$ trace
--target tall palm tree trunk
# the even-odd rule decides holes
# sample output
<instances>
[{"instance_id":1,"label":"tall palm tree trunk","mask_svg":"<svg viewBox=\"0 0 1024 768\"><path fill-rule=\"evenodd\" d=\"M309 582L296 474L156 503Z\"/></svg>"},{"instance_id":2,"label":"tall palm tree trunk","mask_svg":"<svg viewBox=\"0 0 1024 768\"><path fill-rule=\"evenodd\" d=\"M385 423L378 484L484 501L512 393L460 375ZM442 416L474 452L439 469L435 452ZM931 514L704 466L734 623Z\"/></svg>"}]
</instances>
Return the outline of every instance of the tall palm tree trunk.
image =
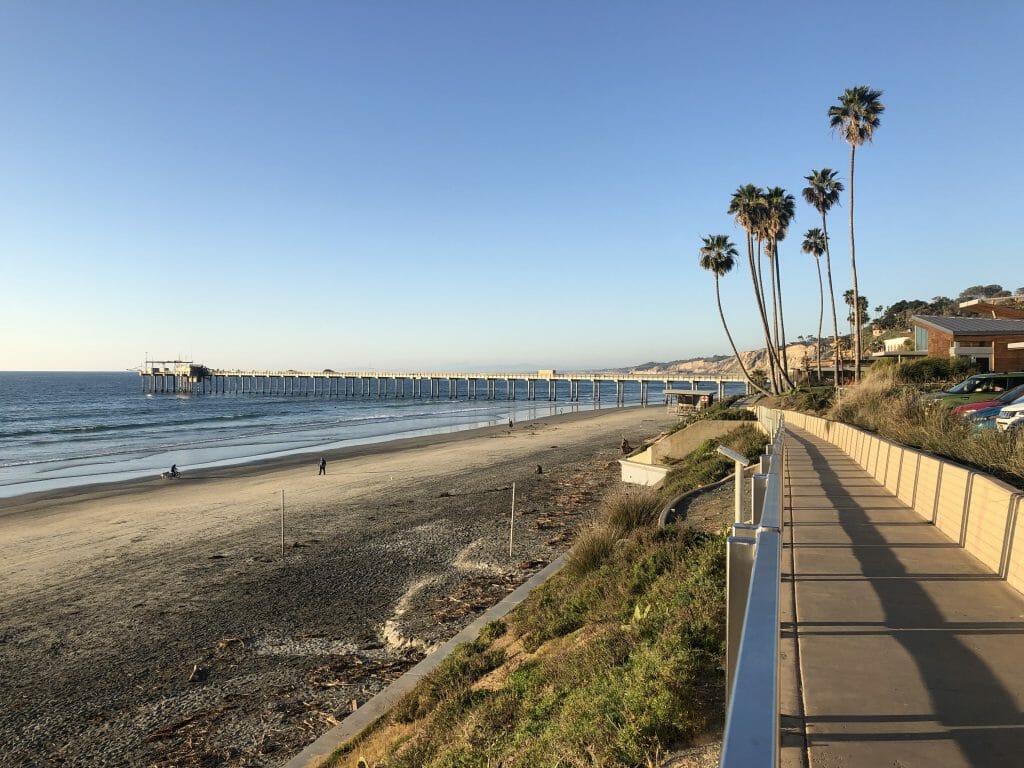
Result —
<instances>
[{"instance_id":1,"label":"tall palm tree trunk","mask_svg":"<svg viewBox=\"0 0 1024 768\"><path fill-rule=\"evenodd\" d=\"M735 359L748 383L755 389L763 394L768 395L769 393L756 383L752 379L741 358L727 325L720 298L719 285L719 277L716 272L714 275L715 282L716 300L721 321L728 340L734 354Z\"/></svg>"},{"instance_id":2,"label":"tall palm tree trunk","mask_svg":"<svg viewBox=\"0 0 1024 768\"><path fill-rule=\"evenodd\" d=\"M776 242L773 246L773 252L775 257L774 274L774 279L778 296L779 318L779 327L781 346L781 369L786 383L791 389L795 387L789 372L785 329L780 267Z\"/></svg>"},{"instance_id":3,"label":"tall palm tree trunk","mask_svg":"<svg viewBox=\"0 0 1024 768\"><path fill-rule=\"evenodd\" d=\"M762 266L763 262L762 249L762 239L758 235L757 240L757 287L764 325L766 350L768 358L769 367L775 393L782 392L782 382L779 372L781 366L778 357L776 348L777 330L774 335L768 323L767 308L767 301L764 284ZM774 306L774 290L773 292L773 312L771 325L777 327Z\"/></svg>"},{"instance_id":4,"label":"tall palm tree trunk","mask_svg":"<svg viewBox=\"0 0 1024 768\"><path fill-rule=\"evenodd\" d=\"M823 311L824 307L823 300L823 287L822 276L820 266L820 258L815 259L817 268L819 287L819 321L816 342L816 351L817 377L819 386L822 378L821 367L821 337L823 321Z\"/></svg>"},{"instance_id":5,"label":"tall palm tree trunk","mask_svg":"<svg viewBox=\"0 0 1024 768\"><path fill-rule=\"evenodd\" d=\"M822 212L822 221L823 233L825 236L825 249L828 285L830 290L831 308L834 336L833 335L834 369L834 383L837 388L840 384L842 363L839 347L838 328L836 305L831 270L829 243L827 230L826 215Z\"/></svg>"},{"instance_id":6,"label":"tall palm tree trunk","mask_svg":"<svg viewBox=\"0 0 1024 768\"><path fill-rule=\"evenodd\" d=\"M772 330L773 334L772 343L772 347L778 366L778 375L780 391L784 388L783 383L786 374L779 351L780 347L780 340L777 293L774 272L775 256L769 241L769 247L767 251L767 255L769 264L769 276L771 288L772 308Z\"/></svg>"},{"instance_id":7,"label":"tall palm tree trunk","mask_svg":"<svg viewBox=\"0 0 1024 768\"><path fill-rule=\"evenodd\" d=\"M768 254L769 270L769 275L771 288L772 310L772 328L774 348L778 354L780 336L779 331L778 306L776 286L774 276L774 268L775 258L773 252L769 249Z\"/></svg>"},{"instance_id":8,"label":"tall palm tree trunk","mask_svg":"<svg viewBox=\"0 0 1024 768\"><path fill-rule=\"evenodd\" d=\"M762 302L764 299L764 288L762 272L762 245L760 237L757 237L757 275L758 289L762 298Z\"/></svg>"},{"instance_id":9,"label":"tall palm tree trunk","mask_svg":"<svg viewBox=\"0 0 1024 768\"><path fill-rule=\"evenodd\" d=\"M753 236L748 231L747 235L748 249L748 259L756 301L768 355L768 361L772 386L772 394L779 394L779 389L776 372L766 309L764 304L763 295L760 289L759 271L755 262Z\"/></svg>"},{"instance_id":10,"label":"tall palm tree trunk","mask_svg":"<svg viewBox=\"0 0 1024 768\"><path fill-rule=\"evenodd\" d=\"M855 145L851 144L849 189L850 197L849 227L850 233L850 243L853 290L853 314L855 327L854 332L855 349L854 376L855 383L861 380L861 357L862 353L861 344L861 320L855 252L854 229L854 179Z\"/></svg>"}]
</instances>

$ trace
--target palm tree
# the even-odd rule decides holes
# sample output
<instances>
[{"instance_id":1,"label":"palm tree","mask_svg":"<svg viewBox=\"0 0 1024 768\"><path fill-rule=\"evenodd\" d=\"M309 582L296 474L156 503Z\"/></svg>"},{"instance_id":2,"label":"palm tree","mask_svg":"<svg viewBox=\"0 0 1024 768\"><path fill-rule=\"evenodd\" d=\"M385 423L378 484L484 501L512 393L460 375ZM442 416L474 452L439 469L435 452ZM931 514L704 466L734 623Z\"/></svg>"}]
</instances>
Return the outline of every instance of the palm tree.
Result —
<instances>
[{"instance_id":1,"label":"palm tree","mask_svg":"<svg viewBox=\"0 0 1024 768\"><path fill-rule=\"evenodd\" d=\"M872 141L874 132L880 125L880 117L885 108L880 99L883 92L864 85L846 89L839 99L839 104L829 107L828 114L832 129L839 132L841 137L850 144L850 186L849 190L850 202L849 218L851 261L853 284L854 309L856 330L855 339L855 381L859 381L861 373L861 356L862 352L860 334L861 321L855 250L854 233L854 168L856 148L866 141Z\"/></svg>"},{"instance_id":2,"label":"palm tree","mask_svg":"<svg viewBox=\"0 0 1024 768\"><path fill-rule=\"evenodd\" d=\"M840 194L844 189L843 184L837 179L838 173L828 168L813 171L804 179L810 183L802 190L804 199L822 215L822 232L824 236L827 280L829 287L833 325L833 339L838 340L838 327L835 295L832 278L826 215L831 208L839 202ZM842 359L837 343L834 347L834 382L837 388L841 378Z\"/></svg>"},{"instance_id":3,"label":"palm tree","mask_svg":"<svg viewBox=\"0 0 1024 768\"><path fill-rule=\"evenodd\" d=\"M866 322L868 307L868 301L866 297L862 296L855 296L853 289L849 289L844 292L844 301L849 308L848 316L848 320L851 330L851 340L859 338L861 329L854 324L860 321Z\"/></svg>"},{"instance_id":4,"label":"palm tree","mask_svg":"<svg viewBox=\"0 0 1024 768\"><path fill-rule=\"evenodd\" d=\"M742 361L727 325L721 303L719 287L719 279L733 269L738 252L735 245L730 241L727 235L710 235L702 238L703 245L700 249L700 266L714 274L716 300L721 321L736 360L745 378L751 385L764 394L769 394L755 383Z\"/></svg>"},{"instance_id":5,"label":"palm tree","mask_svg":"<svg viewBox=\"0 0 1024 768\"><path fill-rule=\"evenodd\" d=\"M786 236L789 225L795 214L795 202L793 197L780 187L768 188L765 194L765 229L767 240L773 303L773 322L775 322L775 336L776 348L781 356L781 369L783 377L791 388L793 383L789 376L782 300L781 277L778 254L778 243Z\"/></svg>"},{"instance_id":6,"label":"palm tree","mask_svg":"<svg viewBox=\"0 0 1024 768\"><path fill-rule=\"evenodd\" d=\"M816 349L817 370L819 384L821 380L821 345L820 338L822 330L823 316L823 287L820 260L821 255L826 253L827 241L826 236L820 228L807 229L802 246L802 251L815 256L819 285L819 319Z\"/></svg>"},{"instance_id":7,"label":"palm tree","mask_svg":"<svg viewBox=\"0 0 1024 768\"><path fill-rule=\"evenodd\" d=\"M764 190L754 185L748 184L738 188L731 198L728 212L746 232L748 260L756 301L767 351L770 378L773 393L777 394L780 388L777 372L778 365L772 345L759 267L754 255L754 237L760 230L763 222L764 198Z\"/></svg>"}]
</instances>

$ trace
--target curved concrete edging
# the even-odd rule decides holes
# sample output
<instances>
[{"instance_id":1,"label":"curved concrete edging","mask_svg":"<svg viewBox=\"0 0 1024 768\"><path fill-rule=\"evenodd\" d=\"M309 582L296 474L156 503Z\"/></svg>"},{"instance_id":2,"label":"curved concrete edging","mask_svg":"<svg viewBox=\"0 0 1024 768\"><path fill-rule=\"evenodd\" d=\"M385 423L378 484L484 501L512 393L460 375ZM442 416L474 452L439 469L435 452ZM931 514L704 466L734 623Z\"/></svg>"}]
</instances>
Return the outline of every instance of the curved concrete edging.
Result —
<instances>
[{"instance_id":1,"label":"curved concrete edging","mask_svg":"<svg viewBox=\"0 0 1024 768\"><path fill-rule=\"evenodd\" d=\"M734 479L736 473L734 472L719 480L690 490L678 495L666 504L659 515L657 526L663 529L667 524L667 520L668 516L678 504L693 496L716 489L721 486ZM756 470L756 465L752 465L744 470L744 474L752 475Z\"/></svg>"},{"instance_id":2,"label":"curved concrete edging","mask_svg":"<svg viewBox=\"0 0 1024 768\"><path fill-rule=\"evenodd\" d=\"M665 528L668 516L675 508L678 504L692 496L715 489L721 486L735 477L735 471L718 481L695 488L678 495L665 505L659 516L657 524L658 528Z\"/></svg>"},{"instance_id":3,"label":"curved concrete edging","mask_svg":"<svg viewBox=\"0 0 1024 768\"><path fill-rule=\"evenodd\" d=\"M396 702L407 693L425 676L434 670L458 645L475 640L485 625L502 618L526 599L532 590L549 579L567 563L568 555L564 554L531 577L498 603L487 610L457 634L402 675L338 725L323 734L296 756L283 764L282 768L316 768L340 747L352 739L387 713Z\"/></svg>"}]
</instances>

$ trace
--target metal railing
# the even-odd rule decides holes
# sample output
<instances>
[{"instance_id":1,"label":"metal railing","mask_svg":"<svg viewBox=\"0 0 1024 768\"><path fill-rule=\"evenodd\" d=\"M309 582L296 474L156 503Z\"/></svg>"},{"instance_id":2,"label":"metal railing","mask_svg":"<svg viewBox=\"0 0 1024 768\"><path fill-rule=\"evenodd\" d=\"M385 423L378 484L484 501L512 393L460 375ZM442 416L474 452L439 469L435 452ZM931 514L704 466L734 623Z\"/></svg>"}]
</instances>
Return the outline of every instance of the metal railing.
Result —
<instances>
[{"instance_id":1,"label":"metal railing","mask_svg":"<svg viewBox=\"0 0 1024 768\"><path fill-rule=\"evenodd\" d=\"M727 599L726 722L720 766L724 768L765 768L778 766L780 725L779 708L780 596L785 426L781 412L757 407L758 420L772 439L765 455L761 457L761 472L753 476L750 522L735 524L727 546Z\"/></svg>"}]
</instances>

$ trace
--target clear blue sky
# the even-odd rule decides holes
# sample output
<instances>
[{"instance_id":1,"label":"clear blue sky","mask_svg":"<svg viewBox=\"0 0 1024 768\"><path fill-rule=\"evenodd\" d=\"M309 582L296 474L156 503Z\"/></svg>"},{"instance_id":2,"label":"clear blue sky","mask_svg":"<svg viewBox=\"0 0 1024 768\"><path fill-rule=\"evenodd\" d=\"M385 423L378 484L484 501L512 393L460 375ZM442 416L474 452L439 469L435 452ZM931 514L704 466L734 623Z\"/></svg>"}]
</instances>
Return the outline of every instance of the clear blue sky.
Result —
<instances>
[{"instance_id":1,"label":"clear blue sky","mask_svg":"<svg viewBox=\"0 0 1024 768\"><path fill-rule=\"evenodd\" d=\"M874 143L858 153L856 184L859 282L872 307L902 298L951 295L976 282L1024 286L1019 246L1024 78L1024 4L1017 2L783 3L579 2L16 2L0 3L0 369L121 369L151 357L186 355L219 366L363 368L536 365L567 368L618 365L727 352L708 275L696 266L700 235L721 232L743 239L724 210L739 184L782 185L798 197L808 170L828 165L848 175L848 148L830 133L825 112L845 87L862 83L884 90L887 109ZM817 331L817 287L812 259L799 251L800 234L818 219L803 203L781 256L789 336ZM758 345L748 276L738 271L722 281L726 311L742 348ZM845 200L831 222L838 294L850 285Z\"/></svg>"}]
</instances>

